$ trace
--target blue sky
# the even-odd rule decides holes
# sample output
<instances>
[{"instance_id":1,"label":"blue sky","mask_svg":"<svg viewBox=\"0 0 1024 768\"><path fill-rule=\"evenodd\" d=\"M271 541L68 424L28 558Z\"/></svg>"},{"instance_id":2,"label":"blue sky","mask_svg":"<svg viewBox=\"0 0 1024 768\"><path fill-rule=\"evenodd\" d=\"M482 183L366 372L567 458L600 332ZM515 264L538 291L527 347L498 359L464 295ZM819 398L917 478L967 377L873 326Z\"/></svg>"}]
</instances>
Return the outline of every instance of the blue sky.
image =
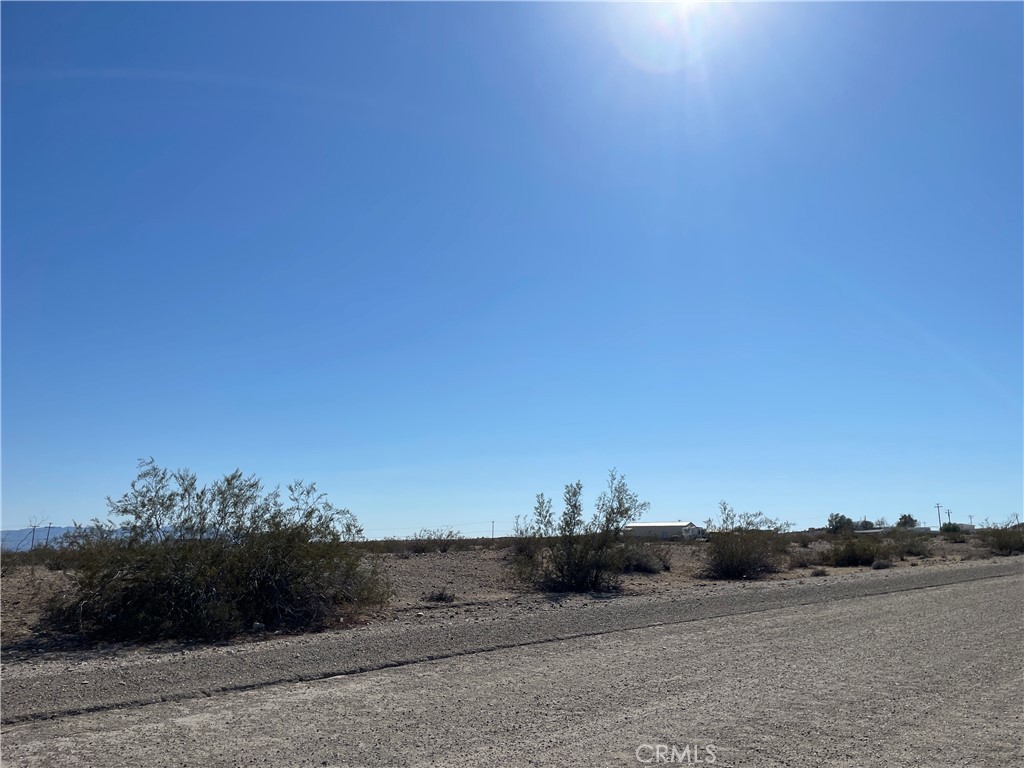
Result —
<instances>
[{"instance_id":1,"label":"blue sky","mask_svg":"<svg viewBox=\"0 0 1024 768\"><path fill-rule=\"evenodd\" d=\"M834 513L893 520L905 512L934 524L936 501L960 518L1003 520L1021 512L1024 482L1022 240L1024 229L1024 6L1017 4L819 4L683 6L416 4L4 4L2 8L2 371L3 527L105 515L105 497L126 491L139 457L194 470L207 482L237 467L273 485L304 477L355 513L371 535L403 535L423 526L454 525L467 533L504 532L540 491L559 498L563 484L582 478L590 505L614 466L652 506L647 519L707 519L720 499L807 527Z\"/></svg>"}]
</instances>

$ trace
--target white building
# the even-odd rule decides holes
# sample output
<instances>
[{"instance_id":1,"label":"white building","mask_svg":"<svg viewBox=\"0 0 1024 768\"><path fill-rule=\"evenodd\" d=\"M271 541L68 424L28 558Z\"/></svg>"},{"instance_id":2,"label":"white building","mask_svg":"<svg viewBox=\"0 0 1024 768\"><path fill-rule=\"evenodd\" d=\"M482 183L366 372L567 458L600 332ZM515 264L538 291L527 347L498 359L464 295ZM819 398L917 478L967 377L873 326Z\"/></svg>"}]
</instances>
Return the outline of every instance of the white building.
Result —
<instances>
[{"instance_id":1,"label":"white building","mask_svg":"<svg viewBox=\"0 0 1024 768\"><path fill-rule=\"evenodd\" d=\"M691 540L706 537L706 529L688 521L676 521L674 522L636 522L627 524L623 529L624 536L644 539L667 540Z\"/></svg>"}]
</instances>

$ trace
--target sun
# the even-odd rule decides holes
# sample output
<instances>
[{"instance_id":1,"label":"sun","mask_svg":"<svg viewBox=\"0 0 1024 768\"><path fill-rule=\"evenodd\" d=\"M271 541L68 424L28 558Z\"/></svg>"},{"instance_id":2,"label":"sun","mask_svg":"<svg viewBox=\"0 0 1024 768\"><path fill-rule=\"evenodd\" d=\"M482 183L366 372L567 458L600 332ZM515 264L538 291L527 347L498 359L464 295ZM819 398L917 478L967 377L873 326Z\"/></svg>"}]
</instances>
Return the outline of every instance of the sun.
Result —
<instances>
[{"instance_id":1,"label":"sun","mask_svg":"<svg viewBox=\"0 0 1024 768\"><path fill-rule=\"evenodd\" d=\"M665 2L614 4L608 6L608 28L613 41L624 57L638 68L655 73L672 73L699 67L708 41L708 28L713 19L716 3L693 0L687 0L680 2Z\"/></svg>"}]
</instances>

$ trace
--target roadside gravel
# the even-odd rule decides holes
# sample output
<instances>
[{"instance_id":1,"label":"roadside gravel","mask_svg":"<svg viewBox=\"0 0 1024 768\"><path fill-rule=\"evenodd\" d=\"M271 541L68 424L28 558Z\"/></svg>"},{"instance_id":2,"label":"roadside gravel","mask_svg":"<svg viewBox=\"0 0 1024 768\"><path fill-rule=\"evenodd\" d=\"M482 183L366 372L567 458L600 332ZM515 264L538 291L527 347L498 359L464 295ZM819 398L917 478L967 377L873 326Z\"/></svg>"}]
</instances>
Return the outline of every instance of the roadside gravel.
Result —
<instances>
[{"instance_id":1,"label":"roadside gravel","mask_svg":"<svg viewBox=\"0 0 1024 768\"><path fill-rule=\"evenodd\" d=\"M508 645L547 627L579 632L611 627L603 633L511 647L325 679L264 687L224 695L18 723L4 728L3 764L14 766L462 766L651 765L659 753L678 764L714 763L723 766L1009 766L1022 764L1023 607L1020 559L961 567L913 568L897 576L872 574L831 584L753 585L660 601L616 600L533 612L544 621L492 622L484 627L448 629L443 621L395 633L455 643L505 641ZM386 661L405 648L381 627L340 634ZM259 659L289 667L288 643L249 645L245 671ZM625 630L622 625L657 617L657 607L678 622ZM321 658L339 664L339 640L320 637Z\"/></svg>"}]
</instances>

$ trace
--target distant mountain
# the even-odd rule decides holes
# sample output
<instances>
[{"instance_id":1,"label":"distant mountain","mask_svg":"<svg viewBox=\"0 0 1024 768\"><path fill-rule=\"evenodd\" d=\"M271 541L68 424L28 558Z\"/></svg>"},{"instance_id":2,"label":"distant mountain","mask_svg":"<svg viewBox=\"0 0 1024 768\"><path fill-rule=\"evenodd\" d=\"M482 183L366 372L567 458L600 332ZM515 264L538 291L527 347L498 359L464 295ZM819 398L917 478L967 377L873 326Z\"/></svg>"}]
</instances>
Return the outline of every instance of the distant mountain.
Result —
<instances>
[{"instance_id":1,"label":"distant mountain","mask_svg":"<svg viewBox=\"0 0 1024 768\"><path fill-rule=\"evenodd\" d=\"M32 528L21 528L23 529L4 530L0 531L0 550L7 551L26 551L30 549L33 541ZM71 526L51 526L48 533L46 525L35 528L35 546L43 546L48 540L51 545L62 536L75 529Z\"/></svg>"}]
</instances>

